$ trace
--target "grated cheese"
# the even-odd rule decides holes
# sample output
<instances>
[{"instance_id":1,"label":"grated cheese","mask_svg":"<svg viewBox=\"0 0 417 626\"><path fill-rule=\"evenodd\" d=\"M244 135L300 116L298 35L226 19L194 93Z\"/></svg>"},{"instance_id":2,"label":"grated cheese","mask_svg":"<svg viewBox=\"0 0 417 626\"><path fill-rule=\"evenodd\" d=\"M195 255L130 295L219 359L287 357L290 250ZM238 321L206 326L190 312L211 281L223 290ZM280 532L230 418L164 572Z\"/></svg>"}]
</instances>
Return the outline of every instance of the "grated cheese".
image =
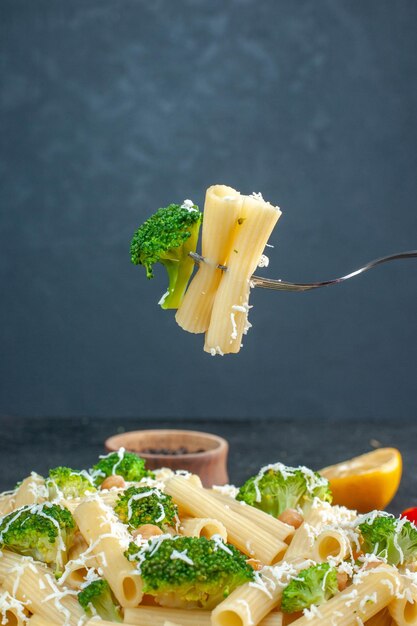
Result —
<instances>
[{"instance_id":1,"label":"grated cheese","mask_svg":"<svg viewBox=\"0 0 417 626\"><path fill-rule=\"evenodd\" d=\"M174 560L178 559L181 560L187 564L193 566L194 562L193 563L192 559L187 556L187 549L185 549L181 552L174 549L172 553L171 552L170 559Z\"/></svg>"}]
</instances>

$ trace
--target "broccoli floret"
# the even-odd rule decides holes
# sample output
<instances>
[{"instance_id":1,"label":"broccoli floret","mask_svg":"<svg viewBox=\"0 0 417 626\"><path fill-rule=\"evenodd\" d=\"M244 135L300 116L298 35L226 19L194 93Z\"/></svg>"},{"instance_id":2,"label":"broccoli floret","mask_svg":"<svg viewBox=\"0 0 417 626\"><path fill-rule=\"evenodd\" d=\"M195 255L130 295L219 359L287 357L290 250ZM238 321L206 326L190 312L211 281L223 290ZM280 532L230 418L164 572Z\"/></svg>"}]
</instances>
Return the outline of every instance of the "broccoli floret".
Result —
<instances>
[{"instance_id":1,"label":"broccoli floret","mask_svg":"<svg viewBox=\"0 0 417 626\"><path fill-rule=\"evenodd\" d=\"M122 619L120 608L117 604L107 581L103 579L99 579L92 582L78 593L78 601L88 616L92 617L97 613L103 620L121 623Z\"/></svg>"},{"instance_id":2,"label":"broccoli floret","mask_svg":"<svg viewBox=\"0 0 417 626\"><path fill-rule=\"evenodd\" d=\"M87 493L96 491L91 478L88 473L79 471L66 467L57 467L49 471L49 477L46 481L50 498L54 499L60 497L69 498L82 497Z\"/></svg>"},{"instance_id":3,"label":"broccoli floret","mask_svg":"<svg viewBox=\"0 0 417 626\"><path fill-rule=\"evenodd\" d=\"M289 508L303 507L311 503L315 497L325 501L331 502L331 494L328 481L317 473L305 467L292 468L278 463L261 469L257 475L249 478L239 490L236 499L255 507L277 518L284 511Z\"/></svg>"},{"instance_id":4,"label":"broccoli floret","mask_svg":"<svg viewBox=\"0 0 417 626\"><path fill-rule=\"evenodd\" d=\"M158 209L150 218L145 221L135 233L131 242L130 251L132 264L143 265L146 269L146 274L149 279L153 277L153 265L158 262L164 265L168 274L169 282L167 293L162 297L160 304L163 309L177 309L180 305L194 267L194 263L188 252L195 252L197 245L200 225L202 220L202 215L199 211L197 206L190 201L185 201L183 205L171 204L167 207Z\"/></svg>"},{"instance_id":5,"label":"broccoli floret","mask_svg":"<svg viewBox=\"0 0 417 626\"><path fill-rule=\"evenodd\" d=\"M129 482L136 482L145 477L154 477L153 473L145 469L145 460L133 453L127 452L121 447L118 452L111 453L100 458L99 462L93 466L91 472L95 485L98 486L103 482L106 477L114 475L119 475Z\"/></svg>"},{"instance_id":6,"label":"broccoli floret","mask_svg":"<svg viewBox=\"0 0 417 626\"><path fill-rule=\"evenodd\" d=\"M282 612L287 613L292 613L301 611L313 605L319 605L333 597L338 591L337 571L327 563L321 563L300 571L295 579L292 580L284 590L282 595L281 608Z\"/></svg>"},{"instance_id":7,"label":"broccoli floret","mask_svg":"<svg viewBox=\"0 0 417 626\"><path fill-rule=\"evenodd\" d=\"M373 512L367 516L363 522L358 525L362 536L362 548L365 553L373 553L382 558L386 559L388 563L396 566L400 564L410 563L417 560L417 529L414 524L404 519L397 519L393 515L380 513L377 517Z\"/></svg>"},{"instance_id":8,"label":"broccoli floret","mask_svg":"<svg viewBox=\"0 0 417 626\"><path fill-rule=\"evenodd\" d=\"M177 514L177 508L171 497L156 488L142 487L131 486L119 496L114 509L120 520L131 528L137 528L145 524L152 524L157 526L162 529L174 525Z\"/></svg>"},{"instance_id":9,"label":"broccoli floret","mask_svg":"<svg viewBox=\"0 0 417 626\"><path fill-rule=\"evenodd\" d=\"M163 606L211 609L229 595L236 587L254 579L253 569L246 563L246 557L233 546L225 543L217 536L211 539L203 537L172 537L165 535L148 541L142 549L133 542L126 553L127 558L138 561L138 570L142 576L144 593L154 596L156 601Z\"/></svg>"},{"instance_id":10,"label":"broccoli floret","mask_svg":"<svg viewBox=\"0 0 417 626\"><path fill-rule=\"evenodd\" d=\"M5 547L10 550L26 556L30 556L35 559L51 565L55 571L55 575L59 577L67 560L67 551L72 544L76 528L75 522L70 512L64 507L48 502L41 504L29 505L22 507L2 518L0 522L0 548Z\"/></svg>"}]
</instances>

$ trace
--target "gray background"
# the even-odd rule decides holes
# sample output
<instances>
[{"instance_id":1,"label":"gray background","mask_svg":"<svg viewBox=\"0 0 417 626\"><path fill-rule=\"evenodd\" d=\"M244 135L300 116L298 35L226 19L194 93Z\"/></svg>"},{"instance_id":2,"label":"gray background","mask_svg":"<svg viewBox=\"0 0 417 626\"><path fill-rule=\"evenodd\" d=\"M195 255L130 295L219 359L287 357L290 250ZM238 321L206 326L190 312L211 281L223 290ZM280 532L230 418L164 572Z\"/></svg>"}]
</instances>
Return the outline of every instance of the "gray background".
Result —
<instances>
[{"instance_id":1,"label":"gray background","mask_svg":"<svg viewBox=\"0 0 417 626\"><path fill-rule=\"evenodd\" d=\"M285 0L2 0L0 4L1 99L0 348L0 415L75 415L167 417L304 417L391 418L416 416L416 364L417 262L400 262L338 288L300 295L256 291L252 298L252 329L239 356L213 358L202 352L202 337L185 334L176 325L172 314L155 306L166 287L162 269L151 283L146 281L143 269L129 265L129 238L139 223L158 207L190 197L201 205L207 185L224 181L248 193L259 190L285 212L271 240L269 275L304 281L337 276L374 257L399 250L417 248L417 3L413 0Z\"/></svg>"}]
</instances>

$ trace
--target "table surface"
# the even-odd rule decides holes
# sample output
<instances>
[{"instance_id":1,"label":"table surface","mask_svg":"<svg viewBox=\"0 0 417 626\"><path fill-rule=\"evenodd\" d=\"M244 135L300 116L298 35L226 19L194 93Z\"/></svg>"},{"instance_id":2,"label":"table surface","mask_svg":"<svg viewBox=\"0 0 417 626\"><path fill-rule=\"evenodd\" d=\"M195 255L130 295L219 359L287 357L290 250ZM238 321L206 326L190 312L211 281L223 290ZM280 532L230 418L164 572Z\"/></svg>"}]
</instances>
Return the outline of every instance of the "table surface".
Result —
<instances>
[{"instance_id":1,"label":"table surface","mask_svg":"<svg viewBox=\"0 0 417 626\"><path fill-rule=\"evenodd\" d=\"M10 489L32 470L44 475L51 466L66 465L77 469L90 467L104 450L103 442L108 436L125 431L149 428L185 428L215 433L226 438L230 442L229 465L230 482L239 485L263 465L278 461L291 465L303 464L315 469L356 456L380 445L397 447L403 455L404 469L400 488L389 509L396 514L408 506L417 505L417 481L415 445L417 441L417 422L394 420L390 423L371 421L326 421L250 419L240 420L171 420L75 418L70 419L2 417L0 421L1 427L0 450L0 491Z\"/></svg>"}]
</instances>

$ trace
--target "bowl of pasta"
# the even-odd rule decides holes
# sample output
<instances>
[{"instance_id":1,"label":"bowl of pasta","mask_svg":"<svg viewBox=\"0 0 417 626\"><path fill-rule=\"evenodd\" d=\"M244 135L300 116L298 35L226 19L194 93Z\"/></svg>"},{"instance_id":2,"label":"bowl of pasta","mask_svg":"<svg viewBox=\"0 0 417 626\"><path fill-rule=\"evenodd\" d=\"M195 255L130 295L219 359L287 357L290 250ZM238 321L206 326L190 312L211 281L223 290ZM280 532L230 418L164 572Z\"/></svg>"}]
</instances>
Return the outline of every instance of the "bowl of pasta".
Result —
<instances>
[{"instance_id":1,"label":"bowl of pasta","mask_svg":"<svg viewBox=\"0 0 417 626\"><path fill-rule=\"evenodd\" d=\"M228 482L227 462L229 443L223 438L214 434L197 431L173 429L148 429L150 430L131 431L115 435L105 440L105 447L108 452L114 452L122 447L131 452L135 452L145 459L148 467L153 470L164 466L174 470L185 470L199 475L204 486L210 487L214 484L222 485Z\"/></svg>"},{"instance_id":2,"label":"bowl of pasta","mask_svg":"<svg viewBox=\"0 0 417 626\"><path fill-rule=\"evenodd\" d=\"M304 466L290 467L278 462L264 467L238 487L230 485L205 488L199 476L185 470L149 469L144 458L121 448L99 458L91 469L51 468L44 477L34 472L10 491L0 495L0 623L4 626L89 626L122 623L128 626L286 626L409 626L417 624L417 528L413 522L376 509L365 514L332 502L331 484L324 476Z\"/></svg>"}]
</instances>

